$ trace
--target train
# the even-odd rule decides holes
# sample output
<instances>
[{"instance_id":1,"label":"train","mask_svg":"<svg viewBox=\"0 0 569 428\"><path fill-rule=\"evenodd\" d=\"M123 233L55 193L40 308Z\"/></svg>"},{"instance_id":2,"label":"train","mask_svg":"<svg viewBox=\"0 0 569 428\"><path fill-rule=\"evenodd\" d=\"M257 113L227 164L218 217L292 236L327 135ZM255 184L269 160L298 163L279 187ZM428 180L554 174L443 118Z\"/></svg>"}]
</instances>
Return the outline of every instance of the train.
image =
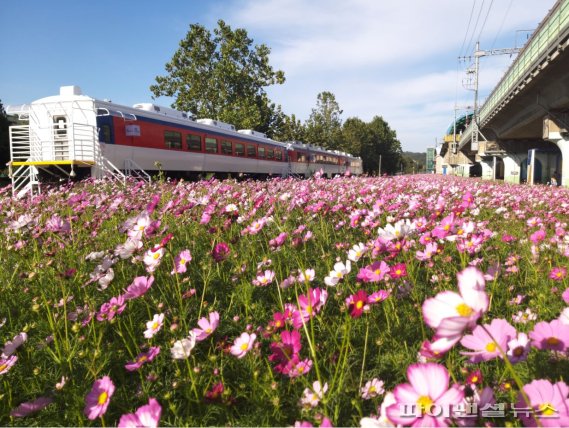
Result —
<instances>
[{"instance_id":1,"label":"train","mask_svg":"<svg viewBox=\"0 0 569 428\"><path fill-rule=\"evenodd\" d=\"M107 176L125 177L131 175L149 179L154 172L161 171L178 176L204 176L209 173L239 176L292 176L309 177L316 173L329 177L341 174L361 175L362 171L362 159L346 153L296 141L278 142L255 130L237 130L233 125L209 118L197 119L188 113L150 103L138 103L131 107L93 98L83 94L79 86L61 86L59 95L42 98L25 105L7 106L6 113L18 116L20 124L10 127L10 144L11 160L8 164L13 183L13 192L18 192L39 190L41 176L65 173L72 177L85 176L100 178Z\"/></svg>"}]
</instances>

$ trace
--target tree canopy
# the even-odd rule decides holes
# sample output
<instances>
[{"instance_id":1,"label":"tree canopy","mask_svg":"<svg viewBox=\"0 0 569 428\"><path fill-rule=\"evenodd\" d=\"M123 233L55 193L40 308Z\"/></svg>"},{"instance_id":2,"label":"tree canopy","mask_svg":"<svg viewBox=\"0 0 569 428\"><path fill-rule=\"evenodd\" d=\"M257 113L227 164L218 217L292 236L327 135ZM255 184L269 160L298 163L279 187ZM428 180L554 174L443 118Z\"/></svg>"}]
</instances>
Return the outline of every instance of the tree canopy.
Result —
<instances>
[{"instance_id":1,"label":"tree canopy","mask_svg":"<svg viewBox=\"0 0 569 428\"><path fill-rule=\"evenodd\" d=\"M318 94L316 108L313 109L309 118L306 123L306 130L305 134L306 142L313 144L317 144L328 148L335 149L340 148L341 132L342 122L340 117L342 113L334 94L330 92L326 91Z\"/></svg>"},{"instance_id":2,"label":"tree canopy","mask_svg":"<svg viewBox=\"0 0 569 428\"><path fill-rule=\"evenodd\" d=\"M285 82L284 72L279 70L275 71L269 64L270 49L265 45L253 45L253 40L248 37L246 30L240 28L233 30L223 20L219 20L213 34L202 25L192 24L188 32L171 60L165 67L167 75L156 77L156 83L149 88L155 96L168 96L176 98L173 107L183 111L189 111L201 118L208 117L234 124L238 128L255 129L267 132L276 109L275 105L270 103L264 88L274 84L281 84Z\"/></svg>"}]
</instances>

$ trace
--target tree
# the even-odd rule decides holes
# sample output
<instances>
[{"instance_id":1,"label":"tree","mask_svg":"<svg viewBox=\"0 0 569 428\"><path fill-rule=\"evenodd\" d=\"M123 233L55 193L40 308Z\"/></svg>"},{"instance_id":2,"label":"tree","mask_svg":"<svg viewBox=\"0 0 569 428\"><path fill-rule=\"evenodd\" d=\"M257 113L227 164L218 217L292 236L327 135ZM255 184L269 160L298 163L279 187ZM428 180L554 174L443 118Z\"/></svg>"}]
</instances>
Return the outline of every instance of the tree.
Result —
<instances>
[{"instance_id":1,"label":"tree","mask_svg":"<svg viewBox=\"0 0 569 428\"><path fill-rule=\"evenodd\" d=\"M340 117L342 113L333 93L325 91L318 94L317 99L317 107L313 109L309 118L306 123L306 133L305 137L307 143L319 145L329 149L339 149L341 142L341 134L342 122Z\"/></svg>"},{"instance_id":2,"label":"tree","mask_svg":"<svg viewBox=\"0 0 569 428\"><path fill-rule=\"evenodd\" d=\"M270 49L264 44L253 46L253 40L249 38L245 29L232 30L223 20L219 20L213 34L200 24L193 24L169 63L165 65L167 76L156 76L156 84L149 87L154 96L168 96L177 98L172 106L183 111L189 111L201 118L207 117L234 124L238 128L254 129L264 132L270 127L269 119L274 115L275 105L270 103L264 88L274 84L281 84L285 82L284 71L274 71L269 64Z\"/></svg>"},{"instance_id":3,"label":"tree","mask_svg":"<svg viewBox=\"0 0 569 428\"><path fill-rule=\"evenodd\" d=\"M289 116L281 112L282 113L278 124L275 128L274 132L271 138L284 142L287 141L298 141L305 142L305 129L301 121L293 114Z\"/></svg>"},{"instance_id":4,"label":"tree","mask_svg":"<svg viewBox=\"0 0 569 428\"><path fill-rule=\"evenodd\" d=\"M0 99L0 169L4 169L6 164L6 163L10 161L10 152L9 133L9 129L10 123L7 116L1 101Z\"/></svg>"},{"instance_id":5,"label":"tree","mask_svg":"<svg viewBox=\"0 0 569 428\"><path fill-rule=\"evenodd\" d=\"M353 155L361 157L364 171L369 174L377 174L379 170L379 159L381 155L381 169L382 173L389 173L393 174L399 170L401 163L401 146L399 141L397 140L395 131L391 130L388 124L380 116L375 116L370 123L366 123L358 118L351 118L347 119L342 128L342 138L341 149Z\"/></svg>"}]
</instances>

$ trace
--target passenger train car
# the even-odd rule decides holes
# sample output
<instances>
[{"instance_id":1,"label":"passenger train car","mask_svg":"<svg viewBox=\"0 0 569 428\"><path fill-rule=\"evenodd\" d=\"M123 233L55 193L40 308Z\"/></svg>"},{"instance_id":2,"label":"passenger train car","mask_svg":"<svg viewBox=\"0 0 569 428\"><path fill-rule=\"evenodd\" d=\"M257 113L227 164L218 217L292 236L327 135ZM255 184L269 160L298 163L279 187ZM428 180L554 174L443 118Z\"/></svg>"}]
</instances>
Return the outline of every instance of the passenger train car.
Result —
<instances>
[{"instance_id":1,"label":"passenger train car","mask_svg":"<svg viewBox=\"0 0 569 428\"><path fill-rule=\"evenodd\" d=\"M66 171L72 176L77 174L101 177L107 174L125 175L135 171L139 174L159 170L170 172L180 176L193 174L214 173L297 176L307 177L319 171L326 176L348 173L357 175L362 173L362 160L343 152L326 150L320 147L294 142L278 142L266 137L266 135L252 130L238 130L232 125L211 119L194 119L187 113L148 103L136 104L132 107L120 105L107 100L97 100L82 94L78 86L65 86L60 88L60 94L37 100L28 105L7 107L7 114L17 114L29 124L13 126L10 130L11 158L10 166L15 190L36 184L41 171Z\"/></svg>"}]
</instances>

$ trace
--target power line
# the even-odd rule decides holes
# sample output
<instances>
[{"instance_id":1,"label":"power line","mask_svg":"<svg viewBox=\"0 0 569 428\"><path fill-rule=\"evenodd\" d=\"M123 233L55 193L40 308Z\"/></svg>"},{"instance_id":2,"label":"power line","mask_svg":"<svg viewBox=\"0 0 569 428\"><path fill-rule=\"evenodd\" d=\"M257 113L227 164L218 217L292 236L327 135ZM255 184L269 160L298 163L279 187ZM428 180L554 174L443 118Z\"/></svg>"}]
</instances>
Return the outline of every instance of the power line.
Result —
<instances>
[{"instance_id":1,"label":"power line","mask_svg":"<svg viewBox=\"0 0 569 428\"><path fill-rule=\"evenodd\" d=\"M470 47L472 43L474 36L478 27L478 24L481 13L483 9L485 0L482 0L482 4L478 13L477 20L476 18L476 23L469 42L467 46L468 47ZM475 49L474 48L474 45L471 46L473 46L472 49L468 49L471 50Z\"/></svg>"},{"instance_id":2,"label":"power line","mask_svg":"<svg viewBox=\"0 0 569 428\"><path fill-rule=\"evenodd\" d=\"M494 0L491 0L491 1L482 26L479 33L478 38L479 41L481 38L482 33L486 24L487 20L491 10L493 3Z\"/></svg>"},{"instance_id":3,"label":"power line","mask_svg":"<svg viewBox=\"0 0 569 428\"><path fill-rule=\"evenodd\" d=\"M490 50L492 50L494 47L498 37L499 37L500 34L506 19L509 13L509 11L513 2L513 0L510 0L509 4L507 8L501 23L497 33L492 43Z\"/></svg>"},{"instance_id":4,"label":"power line","mask_svg":"<svg viewBox=\"0 0 569 428\"><path fill-rule=\"evenodd\" d=\"M476 4L476 0L473 0L473 3L469 19L467 28L465 34L459 53L459 57L462 56L462 52L465 45L466 38L467 38L470 27L470 25L472 20L474 9Z\"/></svg>"}]
</instances>

